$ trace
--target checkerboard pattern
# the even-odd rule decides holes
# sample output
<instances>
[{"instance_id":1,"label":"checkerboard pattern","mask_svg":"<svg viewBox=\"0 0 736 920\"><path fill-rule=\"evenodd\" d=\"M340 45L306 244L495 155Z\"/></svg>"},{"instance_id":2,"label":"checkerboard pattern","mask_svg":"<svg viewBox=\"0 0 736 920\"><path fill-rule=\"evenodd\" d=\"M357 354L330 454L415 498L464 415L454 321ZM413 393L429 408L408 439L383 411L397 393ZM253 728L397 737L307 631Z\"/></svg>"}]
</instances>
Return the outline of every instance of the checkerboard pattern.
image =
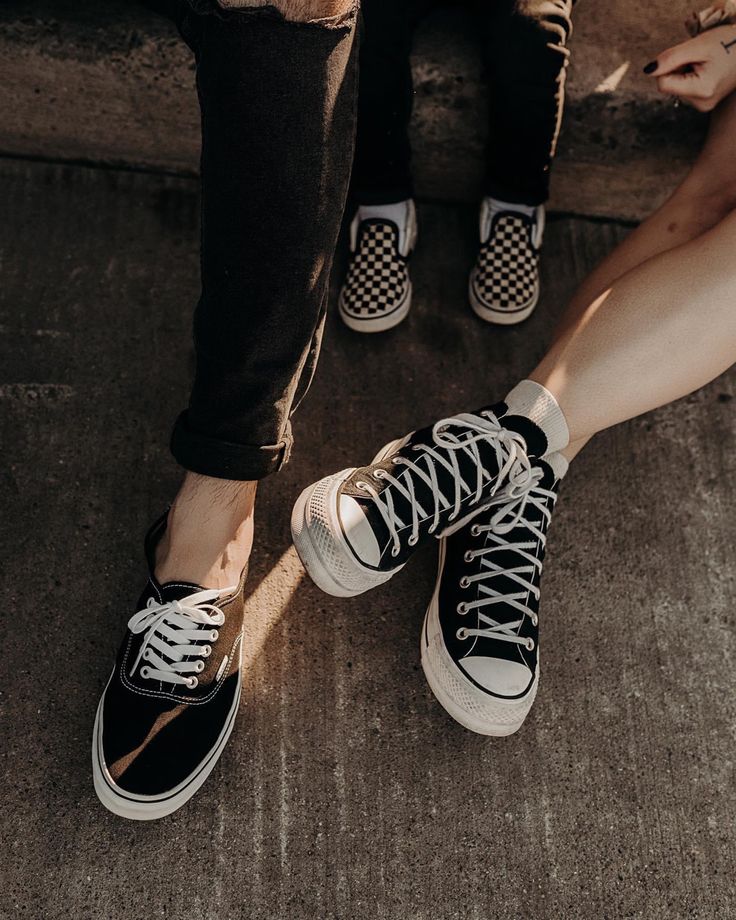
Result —
<instances>
[{"instance_id":1,"label":"checkerboard pattern","mask_svg":"<svg viewBox=\"0 0 736 920\"><path fill-rule=\"evenodd\" d=\"M537 291L539 254L532 242L533 223L527 216L505 212L495 218L489 239L481 248L472 278L473 290L479 301L490 309L511 312L522 310L532 302Z\"/></svg>"},{"instance_id":2,"label":"checkerboard pattern","mask_svg":"<svg viewBox=\"0 0 736 920\"><path fill-rule=\"evenodd\" d=\"M356 318L375 318L390 313L403 302L408 292L409 279L406 261L398 252L398 231L393 223L370 219L361 224L356 252L352 254L349 269L342 293L342 310Z\"/></svg>"}]
</instances>

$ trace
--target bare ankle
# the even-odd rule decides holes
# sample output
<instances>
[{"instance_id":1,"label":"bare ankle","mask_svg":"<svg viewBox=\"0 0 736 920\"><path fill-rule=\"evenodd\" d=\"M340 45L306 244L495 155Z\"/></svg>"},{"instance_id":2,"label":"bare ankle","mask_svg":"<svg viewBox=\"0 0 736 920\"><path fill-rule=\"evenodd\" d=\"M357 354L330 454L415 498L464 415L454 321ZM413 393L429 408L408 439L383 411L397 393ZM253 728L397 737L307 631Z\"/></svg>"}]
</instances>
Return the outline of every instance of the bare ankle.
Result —
<instances>
[{"instance_id":1,"label":"bare ankle","mask_svg":"<svg viewBox=\"0 0 736 920\"><path fill-rule=\"evenodd\" d=\"M256 483L215 479L188 473L171 507L166 531L157 549L156 558L156 576L162 583L175 580L190 581L205 587L224 588L237 583L250 555L253 541L254 509Z\"/></svg>"}]
</instances>

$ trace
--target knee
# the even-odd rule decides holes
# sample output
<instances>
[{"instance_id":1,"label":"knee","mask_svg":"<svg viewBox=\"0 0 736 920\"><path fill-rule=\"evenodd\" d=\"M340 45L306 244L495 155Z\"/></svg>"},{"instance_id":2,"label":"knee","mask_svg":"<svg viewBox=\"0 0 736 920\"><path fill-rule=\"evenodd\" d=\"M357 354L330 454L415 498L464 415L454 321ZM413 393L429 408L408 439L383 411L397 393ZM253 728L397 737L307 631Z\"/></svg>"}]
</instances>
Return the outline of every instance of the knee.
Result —
<instances>
[{"instance_id":1,"label":"knee","mask_svg":"<svg viewBox=\"0 0 736 920\"><path fill-rule=\"evenodd\" d=\"M708 228L718 223L736 210L736 175L728 178L722 175L713 175L711 171L701 170L695 167L673 195L674 199L682 205L694 227Z\"/></svg>"},{"instance_id":2,"label":"knee","mask_svg":"<svg viewBox=\"0 0 736 920\"><path fill-rule=\"evenodd\" d=\"M355 0L231 0L223 4L230 8L253 9L268 7L276 9L288 21L305 23L341 17L351 12L355 5Z\"/></svg>"}]
</instances>

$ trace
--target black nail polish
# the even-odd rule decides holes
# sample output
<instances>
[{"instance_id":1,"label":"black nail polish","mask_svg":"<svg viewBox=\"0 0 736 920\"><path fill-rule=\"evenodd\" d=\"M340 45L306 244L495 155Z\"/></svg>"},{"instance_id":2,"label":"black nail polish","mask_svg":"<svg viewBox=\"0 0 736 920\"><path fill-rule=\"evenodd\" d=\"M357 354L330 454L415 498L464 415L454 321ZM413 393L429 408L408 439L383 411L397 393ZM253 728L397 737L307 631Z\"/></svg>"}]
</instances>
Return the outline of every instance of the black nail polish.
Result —
<instances>
[{"instance_id":1,"label":"black nail polish","mask_svg":"<svg viewBox=\"0 0 736 920\"><path fill-rule=\"evenodd\" d=\"M657 69L658 63L656 60L649 62L643 69L644 74L651 74Z\"/></svg>"}]
</instances>

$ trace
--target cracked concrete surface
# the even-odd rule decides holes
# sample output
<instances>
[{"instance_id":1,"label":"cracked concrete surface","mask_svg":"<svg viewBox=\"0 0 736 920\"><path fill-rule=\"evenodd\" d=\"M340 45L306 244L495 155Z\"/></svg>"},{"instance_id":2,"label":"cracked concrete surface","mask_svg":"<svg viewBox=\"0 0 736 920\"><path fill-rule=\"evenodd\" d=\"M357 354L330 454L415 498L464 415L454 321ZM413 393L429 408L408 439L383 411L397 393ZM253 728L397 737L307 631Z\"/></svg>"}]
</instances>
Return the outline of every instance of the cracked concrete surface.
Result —
<instances>
[{"instance_id":1,"label":"cracked concrete surface","mask_svg":"<svg viewBox=\"0 0 736 920\"><path fill-rule=\"evenodd\" d=\"M570 219L550 221L544 256L544 293L535 318L519 328L491 328L473 317L465 301L465 278L472 259L475 217L471 208L423 205L414 273L416 304L407 323L387 335L362 338L343 328L333 312L315 385L296 421L297 446L289 468L261 488L248 608L247 685L235 735L205 787L181 812L154 824L128 824L102 810L92 791L89 745L94 709L143 575L142 532L170 497L179 477L167 450L168 429L186 395L191 362L189 325L197 284L197 194L192 180L7 161L0 162L0 318L4 624L0 674L3 860L0 917L10 920L323 920L568 920L736 918L734 583L735 434L733 372L684 400L599 436L572 465L552 526L542 605L542 680L538 701L522 731L507 740L475 737L449 720L425 687L418 660L419 627L433 580L434 552L425 550L389 586L347 602L321 595L306 579L289 544L288 519L292 501L307 481L371 456L375 446L441 414L499 397L535 363L574 284L626 231L616 224Z\"/></svg>"}]
</instances>

